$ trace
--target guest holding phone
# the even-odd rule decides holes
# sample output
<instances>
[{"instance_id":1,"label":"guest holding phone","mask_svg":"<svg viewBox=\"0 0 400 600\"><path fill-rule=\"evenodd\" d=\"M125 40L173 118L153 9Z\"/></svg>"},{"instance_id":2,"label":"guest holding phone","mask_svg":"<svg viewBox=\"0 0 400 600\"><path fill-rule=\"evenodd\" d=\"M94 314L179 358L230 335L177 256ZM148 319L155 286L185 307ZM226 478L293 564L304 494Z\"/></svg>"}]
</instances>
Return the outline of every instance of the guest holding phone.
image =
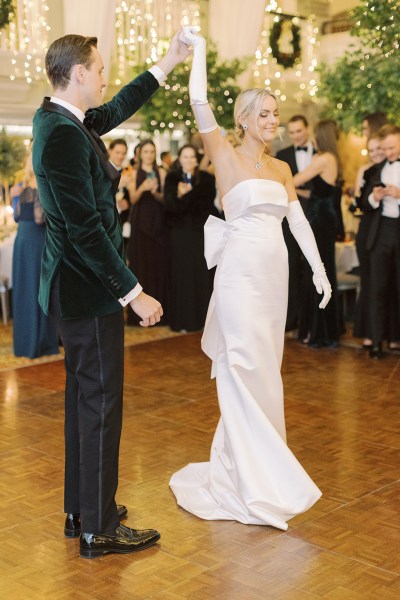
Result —
<instances>
[{"instance_id":1,"label":"guest holding phone","mask_svg":"<svg viewBox=\"0 0 400 600\"><path fill-rule=\"evenodd\" d=\"M365 212L373 212L366 246L370 254L370 309L373 345L370 350L370 356L374 359L382 358L382 344L385 334L387 312L393 288L397 294L396 307L397 314L400 320L400 158L400 127L390 124L385 124L378 132L378 137L385 155L385 160L367 170L364 175L365 183L361 190L360 197L361 206Z\"/></svg>"}]
</instances>

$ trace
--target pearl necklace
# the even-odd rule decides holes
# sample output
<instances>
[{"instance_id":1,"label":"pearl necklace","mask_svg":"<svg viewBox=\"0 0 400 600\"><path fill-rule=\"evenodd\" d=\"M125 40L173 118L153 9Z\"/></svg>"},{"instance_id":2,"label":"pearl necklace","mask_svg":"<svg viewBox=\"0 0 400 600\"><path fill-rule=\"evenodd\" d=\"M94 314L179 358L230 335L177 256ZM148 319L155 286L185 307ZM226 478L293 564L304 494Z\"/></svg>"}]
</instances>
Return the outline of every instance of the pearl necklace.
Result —
<instances>
[{"instance_id":1,"label":"pearl necklace","mask_svg":"<svg viewBox=\"0 0 400 600\"><path fill-rule=\"evenodd\" d=\"M262 156L261 161L256 160L255 166L256 170L260 170L262 166L262 162L263 158ZM246 153L253 161L254 159L254 158L247 150L242 147L240 149L241 151Z\"/></svg>"}]
</instances>

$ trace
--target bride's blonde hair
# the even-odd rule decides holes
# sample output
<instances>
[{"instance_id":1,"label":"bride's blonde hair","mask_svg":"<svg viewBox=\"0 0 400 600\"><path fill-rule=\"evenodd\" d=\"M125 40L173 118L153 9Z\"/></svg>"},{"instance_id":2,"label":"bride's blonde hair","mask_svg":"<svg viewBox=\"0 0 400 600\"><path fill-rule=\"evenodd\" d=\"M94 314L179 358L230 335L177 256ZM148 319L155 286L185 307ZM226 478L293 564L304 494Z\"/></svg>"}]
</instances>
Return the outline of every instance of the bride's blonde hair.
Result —
<instances>
[{"instance_id":1,"label":"bride's blonde hair","mask_svg":"<svg viewBox=\"0 0 400 600\"><path fill-rule=\"evenodd\" d=\"M247 117L254 112L256 114L260 111L264 97L272 97L277 101L276 96L265 89L254 88L252 89L245 90L239 94L235 102L234 109L234 113L235 133L240 143L243 141L245 132L243 126L239 121Z\"/></svg>"}]
</instances>

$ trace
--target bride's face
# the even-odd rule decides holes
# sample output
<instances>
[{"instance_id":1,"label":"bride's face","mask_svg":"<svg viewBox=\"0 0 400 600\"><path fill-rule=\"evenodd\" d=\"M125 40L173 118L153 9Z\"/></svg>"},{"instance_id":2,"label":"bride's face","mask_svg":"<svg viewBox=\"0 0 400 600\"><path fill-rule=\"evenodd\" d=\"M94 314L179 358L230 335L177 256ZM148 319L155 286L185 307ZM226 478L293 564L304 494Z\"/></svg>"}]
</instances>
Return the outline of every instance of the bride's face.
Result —
<instances>
[{"instance_id":1,"label":"bride's face","mask_svg":"<svg viewBox=\"0 0 400 600\"><path fill-rule=\"evenodd\" d=\"M279 109L276 100L271 96L265 96L262 102L261 108L252 120L255 125L253 133L259 140L260 136L264 143L269 142L275 138L280 121L279 118Z\"/></svg>"}]
</instances>

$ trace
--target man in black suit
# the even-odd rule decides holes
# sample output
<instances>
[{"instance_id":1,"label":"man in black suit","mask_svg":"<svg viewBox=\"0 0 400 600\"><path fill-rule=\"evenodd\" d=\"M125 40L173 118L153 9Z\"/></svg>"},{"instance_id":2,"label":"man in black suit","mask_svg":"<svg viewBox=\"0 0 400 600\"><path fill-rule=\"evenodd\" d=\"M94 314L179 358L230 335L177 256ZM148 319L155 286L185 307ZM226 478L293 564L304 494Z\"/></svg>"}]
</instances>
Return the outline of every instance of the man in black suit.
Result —
<instances>
[{"instance_id":1,"label":"man in black suit","mask_svg":"<svg viewBox=\"0 0 400 600\"><path fill-rule=\"evenodd\" d=\"M302 115L293 115L288 122L288 132L293 144L277 153L276 157L289 165L293 175L306 169L311 162L314 151L310 136L309 126L306 118ZM290 231L286 218L285 218L282 225L284 237L288 250L289 272L289 289L288 306L286 326L286 331L292 331L297 329L298 321L300 291L302 276L303 255L295 239ZM310 183L296 190L300 201L304 209L304 204L310 195Z\"/></svg>"},{"instance_id":2,"label":"man in black suit","mask_svg":"<svg viewBox=\"0 0 400 600\"><path fill-rule=\"evenodd\" d=\"M53 96L45 99L35 115L33 125L33 164L47 225L45 246L43 251L39 301L44 312L55 319L65 352L66 385L65 394L65 482L64 503L67 516L64 531L68 538L80 535L80 557L93 558L109 553L130 553L153 545L161 536L155 529L134 530L119 523L126 512L125 507L117 507L115 500L118 483L118 463L122 416L124 337L123 307L129 303L141 319L140 324L145 327L159 322L163 312L160 303L143 291L137 279L125 263L121 228L115 198L120 175L108 160L107 151L100 137L131 117L157 89L160 83L175 66L188 56L188 48L178 39L179 31L172 40L169 51L161 61L122 88L110 102L102 104L102 93L105 86L103 61L97 49L97 38L77 35L67 35L53 42L46 55L46 71L53 88Z\"/></svg>"},{"instance_id":3,"label":"man in black suit","mask_svg":"<svg viewBox=\"0 0 400 600\"><path fill-rule=\"evenodd\" d=\"M378 359L382 358L382 342L385 332L386 317L388 310L388 303L391 296L390 291L390 286L396 286L398 300L400 296L400 127L390 124L386 124L379 129L378 135L387 160L373 166L364 173L364 184L360 193L361 204L364 211L373 212L366 246L370 253L370 300L371 320L373 344L370 353L371 358ZM400 318L400 304L397 299L397 311Z\"/></svg>"}]
</instances>

